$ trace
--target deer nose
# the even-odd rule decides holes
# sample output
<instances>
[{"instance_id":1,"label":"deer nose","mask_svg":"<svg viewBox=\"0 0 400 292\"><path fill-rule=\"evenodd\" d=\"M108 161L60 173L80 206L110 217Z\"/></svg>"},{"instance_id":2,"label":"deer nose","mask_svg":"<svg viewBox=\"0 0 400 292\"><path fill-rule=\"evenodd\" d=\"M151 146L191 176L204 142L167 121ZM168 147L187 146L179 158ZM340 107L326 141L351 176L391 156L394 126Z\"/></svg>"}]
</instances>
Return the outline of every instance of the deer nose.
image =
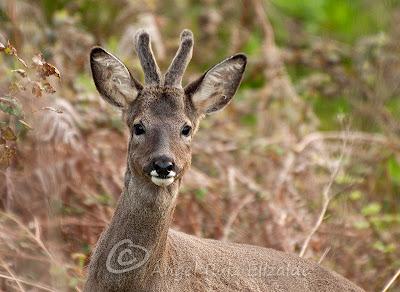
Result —
<instances>
[{"instance_id":1,"label":"deer nose","mask_svg":"<svg viewBox=\"0 0 400 292\"><path fill-rule=\"evenodd\" d=\"M175 165L172 159L167 158L165 157L161 157L163 158L156 159L153 163L153 167L154 169L157 173L157 175L163 178L166 178L175 169Z\"/></svg>"}]
</instances>

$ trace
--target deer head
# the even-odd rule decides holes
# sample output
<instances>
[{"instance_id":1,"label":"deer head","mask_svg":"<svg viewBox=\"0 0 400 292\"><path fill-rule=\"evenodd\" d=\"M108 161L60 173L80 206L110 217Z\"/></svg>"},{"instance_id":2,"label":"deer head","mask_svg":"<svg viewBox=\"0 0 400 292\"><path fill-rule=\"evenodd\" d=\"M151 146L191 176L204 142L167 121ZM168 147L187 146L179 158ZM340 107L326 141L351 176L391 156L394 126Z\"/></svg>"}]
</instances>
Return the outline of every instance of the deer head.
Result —
<instances>
[{"instance_id":1,"label":"deer head","mask_svg":"<svg viewBox=\"0 0 400 292\"><path fill-rule=\"evenodd\" d=\"M238 54L226 59L205 72L200 78L183 88L181 84L183 75L192 55L193 45L193 34L188 30L184 30L181 35L181 41L180 46L164 77L160 72L152 52L149 34L142 30L135 35L135 47L144 72L144 85L134 78L124 64L117 58L100 47L93 48L90 57L90 61L93 78L97 89L105 101L123 110L125 114L126 122L130 130L130 136L128 154L128 168L132 175L139 176L160 187L168 186L179 180L191 162L191 141L198 127L200 119L207 114L213 113L222 109L230 102L240 83L246 64L246 55Z\"/></svg>"}]
</instances>

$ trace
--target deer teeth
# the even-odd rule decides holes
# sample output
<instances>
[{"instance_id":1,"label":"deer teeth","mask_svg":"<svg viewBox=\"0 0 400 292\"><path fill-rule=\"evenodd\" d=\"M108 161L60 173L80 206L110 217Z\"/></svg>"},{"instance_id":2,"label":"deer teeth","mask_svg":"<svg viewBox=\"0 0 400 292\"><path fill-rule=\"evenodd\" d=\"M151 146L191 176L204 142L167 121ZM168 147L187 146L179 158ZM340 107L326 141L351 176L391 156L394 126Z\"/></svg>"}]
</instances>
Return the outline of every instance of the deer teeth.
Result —
<instances>
[{"instance_id":1,"label":"deer teeth","mask_svg":"<svg viewBox=\"0 0 400 292\"><path fill-rule=\"evenodd\" d=\"M162 178L155 176L151 176L151 179L153 183L159 186L167 186L173 183L174 181L174 177Z\"/></svg>"},{"instance_id":2,"label":"deer teeth","mask_svg":"<svg viewBox=\"0 0 400 292\"><path fill-rule=\"evenodd\" d=\"M167 175L168 178L173 177L177 176L176 175L176 172L172 171Z\"/></svg>"}]
</instances>

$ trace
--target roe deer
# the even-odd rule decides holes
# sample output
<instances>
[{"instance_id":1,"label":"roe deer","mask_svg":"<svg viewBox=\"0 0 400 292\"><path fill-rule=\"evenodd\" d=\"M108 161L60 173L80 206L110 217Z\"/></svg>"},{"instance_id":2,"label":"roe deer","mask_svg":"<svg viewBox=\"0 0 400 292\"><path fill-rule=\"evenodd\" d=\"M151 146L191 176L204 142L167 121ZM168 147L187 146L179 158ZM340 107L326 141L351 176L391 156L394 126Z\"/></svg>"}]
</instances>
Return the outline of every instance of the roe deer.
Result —
<instances>
[{"instance_id":1,"label":"roe deer","mask_svg":"<svg viewBox=\"0 0 400 292\"><path fill-rule=\"evenodd\" d=\"M99 47L93 48L90 55L91 70L96 87L105 101L122 109L130 132L124 188L109 226L101 235L91 259L85 291L250 291L364 291L338 274L331 272L311 261L271 249L199 238L170 229L171 222L182 177L191 164L191 140L198 128L199 122L205 115L221 110L230 102L240 83L247 63L245 54L237 54L212 67L198 79L183 88L181 84L183 74L192 55L193 35L188 29L181 33L181 44L166 74L162 77L152 52L149 34L142 30L135 35L135 47L144 72L145 85L134 78L120 60Z\"/></svg>"}]
</instances>

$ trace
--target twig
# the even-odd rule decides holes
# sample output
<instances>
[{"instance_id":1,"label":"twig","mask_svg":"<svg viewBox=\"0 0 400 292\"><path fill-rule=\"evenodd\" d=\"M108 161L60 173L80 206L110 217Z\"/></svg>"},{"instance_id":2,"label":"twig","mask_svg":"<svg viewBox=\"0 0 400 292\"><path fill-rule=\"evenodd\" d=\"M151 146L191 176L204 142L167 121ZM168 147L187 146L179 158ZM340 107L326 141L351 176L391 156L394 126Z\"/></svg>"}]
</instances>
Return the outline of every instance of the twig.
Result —
<instances>
[{"instance_id":1,"label":"twig","mask_svg":"<svg viewBox=\"0 0 400 292\"><path fill-rule=\"evenodd\" d=\"M344 138L343 143L342 151L336 166L331 175L330 180L328 184L325 188L323 194L323 205L319 216L314 226L304 242L301 250L299 254L300 257L303 257L305 253L310 241L312 237L317 231L322 223L328 208L329 204L331 200L334 196L330 196L330 194L331 188L340 170L341 166L344 156L345 152L345 148L347 144L347 140L345 139Z\"/></svg>"},{"instance_id":2,"label":"twig","mask_svg":"<svg viewBox=\"0 0 400 292\"><path fill-rule=\"evenodd\" d=\"M331 248L330 246L326 248L324 252L320 258L318 262L318 264L321 264L322 262L325 258L329 252Z\"/></svg>"},{"instance_id":3,"label":"twig","mask_svg":"<svg viewBox=\"0 0 400 292\"><path fill-rule=\"evenodd\" d=\"M265 10L262 1L256 0L252 0L253 4L255 8L254 10L262 31L264 38L264 46L265 46L267 50L272 47L276 47L275 42L275 35L271 24L269 20L266 16Z\"/></svg>"},{"instance_id":4,"label":"twig","mask_svg":"<svg viewBox=\"0 0 400 292\"><path fill-rule=\"evenodd\" d=\"M398 269L394 276L393 276L385 286L382 291L383 292L389 291L388 290L399 276L400 276L400 269Z\"/></svg>"},{"instance_id":5,"label":"twig","mask_svg":"<svg viewBox=\"0 0 400 292\"><path fill-rule=\"evenodd\" d=\"M313 143L318 141L335 140L342 141L340 140L346 139L354 143L356 142L367 143L379 144L391 148L399 149L400 147L399 143L396 141L392 141L384 135L376 133L369 133L357 131L352 131L344 133L343 131L316 131L318 132L313 132L303 137L304 138L292 147L295 152L302 152ZM293 144L296 142L291 138L283 137L279 137L271 138L259 138L252 141L248 146L250 149L259 147L262 148L267 147L272 145L289 144Z\"/></svg>"},{"instance_id":6,"label":"twig","mask_svg":"<svg viewBox=\"0 0 400 292\"><path fill-rule=\"evenodd\" d=\"M243 197L239 202L235 208L230 214L226 223L223 230L223 234L221 240L227 240L232 228L232 226L238 216L240 212L245 206L254 201L254 194L250 193ZM243 184L253 192L258 193L263 192L262 188L248 178L243 175L237 175L238 172L234 169L230 169L229 173L230 181L236 181L236 179ZM231 188L235 188L233 185ZM232 185L232 183L229 184ZM230 191L233 192L233 190Z\"/></svg>"},{"instance_id":7,"label":"twig","mask_svg":"<svg viewBox=\"0 0 400 292\"><path fill-rule=\"evenodd\" d=\"M355 132L333 131L331 132L314 132L309 134L303 138L300 142L295 145L294 149L296 152L300 152L304 151L306 147L307 147L314 142L321 140L343 140L356 141L369 142L378 144L382 144L388 146L397 145L388 140L384 135L380 134L373 134L361 132Z\"/></svg>"},{"instance_id":8,"label":"twig","mask_svg":"<svg viewBox=\"0 0 400 292\"><path fill-rule=\"evenodd\" d=\"M17 280L17 281L33 287L41 289L45 291L55 292L57 291L43 285L34 283L30 281L21 279L14 278L0 273L0 278L2 278L12 280Z\"/></svg>"},{"instance_id":9,"label":"twig","mask_svg":"<svg viewBox=\"0 0 400 292\"><path fill-rule=\"evenodd\" d=\"M283 167L278 177L274 192L273 192L275 196L278 196L281 192L287 180L293 166L295 162L295 155L292 151L290 152L289 152L285 160L284 159Z\"/></svg>"},{"instance_id":10,"label":"twig","mask_svg":"<svg viewBox=\"0 0 400 292\"><path fill-rule=\"evenodd\" d=\"M232 226L234 222L238 216L240 211L248 204L254 201L254 195L252 194L248 194L241 200L237 206L231 213L224 228L223 233L222 240L227 240L232 228Z\"/></svg>"},{"instance_id":11,"label":"twig","mask_svg":"<svg viewBox=\"0 0 400 292\"><path fill-rule=\"evenodd\" d=\"M264 199L272 197L270 195L270 192L260 185L258 184L253 180L249 177L243 174L236 176L237 180L244 185L251 191L256 193Z\"/></svg>"}]
</instances>

